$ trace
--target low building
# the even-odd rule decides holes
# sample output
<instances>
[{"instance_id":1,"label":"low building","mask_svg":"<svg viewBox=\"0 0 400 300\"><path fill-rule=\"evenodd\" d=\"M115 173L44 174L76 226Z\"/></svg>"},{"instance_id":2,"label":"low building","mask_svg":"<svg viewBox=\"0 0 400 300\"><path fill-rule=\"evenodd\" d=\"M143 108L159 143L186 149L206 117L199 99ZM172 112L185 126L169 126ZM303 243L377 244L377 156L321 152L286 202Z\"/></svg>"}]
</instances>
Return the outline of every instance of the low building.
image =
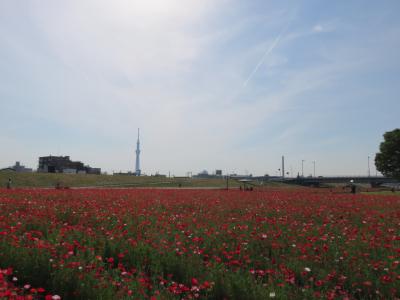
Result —
<instances>
[{"instance_id":1,"label":"low building","mask_svg":"<svg viewBox=\"0 0 400 300\"><path fill-rule=\"evenodd\" d=\"M209 174L207 170L203 170L202 172L198 173L199 174L192 176L195 178L209 178L212 176L210 175Z\"/></svg>"},{"instance_id":2,"label":"low building","mask_svg":"<svg viewBox=\"0 0 400 300\"><path fill-rule=\"evenodd\" d=\"M218 169L212 174L208 173L208 171L206 170L204 170L196 175L193 175L194 178L204 178L202 179L211 178L221 178L222 176L222 170Z\"/></svg>"},{"instance_id":3,"label":"low building","mask_svg":"<svg viewBox=\"0 0 400 300\"><path fill-rule=\"evenodd\" d=\"M19 161L17 161L14 166L13 166L6 168L0 170L5 171L13 171L17 172L26 173L32 172L32 168L27 168L23 165L21 165Z\"/></svg>"},{"instance_id":4,"label":"low building","mask_svg":"<svg viewBox=\"0 0 400 300\"><path fill-rule=\"evenodd\" d=\"M50 155L50 156L39 157L39 161L38 172L51 173L85 174L101 174L101 168L93 168L89 166L85 166L82 162L78 161L71 161L69 156L54 156Z\"/></svg>"},{"instance_id":5,"label":"low building","mask_svg":"<svg viewBox=\"0 0 400 300\"><path fill-rule=\"evenodd\" d=\"M86 168L86 173L89 174L93 174L100 175L101 173L101 168L92 168L88 166L84 167Z\"/></svg>"},{"instance_id":6,"label":"low building","mask_svg":"<svg viewBox=\"0 0 400 300\"><path fill-rule=\"evenodd\" d=\"M0 172L15 172L15 170L13 168L9 167L5 168L0 169Z\"/></svg>"}]
</instances>

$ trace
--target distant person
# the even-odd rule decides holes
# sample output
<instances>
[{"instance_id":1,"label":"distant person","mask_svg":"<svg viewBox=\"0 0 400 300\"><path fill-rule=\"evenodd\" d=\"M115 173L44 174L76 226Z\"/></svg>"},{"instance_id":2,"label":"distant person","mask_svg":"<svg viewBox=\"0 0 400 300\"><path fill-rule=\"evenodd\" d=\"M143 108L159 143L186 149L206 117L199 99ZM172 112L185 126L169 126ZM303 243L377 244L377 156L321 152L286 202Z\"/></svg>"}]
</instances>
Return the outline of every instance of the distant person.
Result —
<instances>
[{"instance_id":1,"label":"distant person","mask_svg":"<svg viewBox=\"0 0 400 300\"><path fill-rule=\"evenodd\" d=\"M353 185L351 187L351 192L352 194L356 194L356 187L357 186Z\"/></svg>"},{"instance_id":2,"label":"distant person","mask_svg":"<svg viewBox=\"0 0 400 300\"><path fill-rule=\"evenodd\" d=\"M354 184L354 180L351 180L350 183L351 192L352 194L356 194L356 185Z\"/></svg>"},{"instance_id":3,"label":"distant person","mask_svg":"<svg viewBox=\"0 0 400 300\"><path fill-rule=\"evenodd\" d=\"M11 189L11 185L12 183L11 178L9 178L7 184L7 189Z\"/></svg>"}]
</instances>

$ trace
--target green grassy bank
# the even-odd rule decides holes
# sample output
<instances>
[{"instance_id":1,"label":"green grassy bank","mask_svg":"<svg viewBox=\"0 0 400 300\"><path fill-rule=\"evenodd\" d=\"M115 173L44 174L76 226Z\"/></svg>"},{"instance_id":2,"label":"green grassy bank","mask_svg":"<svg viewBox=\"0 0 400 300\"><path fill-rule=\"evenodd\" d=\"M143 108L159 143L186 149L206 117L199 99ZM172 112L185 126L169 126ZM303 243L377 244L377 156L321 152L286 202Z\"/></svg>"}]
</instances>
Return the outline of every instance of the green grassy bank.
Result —
<instances>
[{"instance_id":1,"label":"green grassy bank","mask_svg":"<svg viewBox=\"0 0 400 300\"><path fill-rule=\"evenodd\" d=\"M0 186L5 187L9 178L12 180L12 187L55 187L58 182L65 187L180 187L226 187L226 180L215 178L210 179L180 178L172 178L149 176L141 176L141 177L122 175L100 175L78 174L62 174L40 173L18 173L10 171L0 172ZM229 187L239 187L238 183L233 180L229 180Z\"/></svg>"}]
</instances>

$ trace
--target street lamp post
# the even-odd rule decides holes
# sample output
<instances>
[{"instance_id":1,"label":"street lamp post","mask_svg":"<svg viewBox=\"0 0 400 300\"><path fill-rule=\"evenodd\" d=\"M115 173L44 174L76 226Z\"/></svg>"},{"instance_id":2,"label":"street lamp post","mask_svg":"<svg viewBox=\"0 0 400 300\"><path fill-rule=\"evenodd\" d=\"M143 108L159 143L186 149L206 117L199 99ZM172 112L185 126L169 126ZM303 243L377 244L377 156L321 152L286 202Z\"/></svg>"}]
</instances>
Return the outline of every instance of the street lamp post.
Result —
<instances>
[{"instance_id":1,"label":"street lamp post","mask_svg":"<svg viewBox=\"0 0 400 300\"><path fill-rule=\"evenodd\" d=\"M368 156L368 177L370 177L370 156Z\"/></svg>"},{"instance_id":2,"label":"street lamp post","mask_svg":"<svg viewBox=\"0 0 400 300\"><path fill-rule=\"evenodd\" d=\"M315 166L316 162L314 159L313 164L313 175L315 178Z\"/></svg>"}]
</instances>

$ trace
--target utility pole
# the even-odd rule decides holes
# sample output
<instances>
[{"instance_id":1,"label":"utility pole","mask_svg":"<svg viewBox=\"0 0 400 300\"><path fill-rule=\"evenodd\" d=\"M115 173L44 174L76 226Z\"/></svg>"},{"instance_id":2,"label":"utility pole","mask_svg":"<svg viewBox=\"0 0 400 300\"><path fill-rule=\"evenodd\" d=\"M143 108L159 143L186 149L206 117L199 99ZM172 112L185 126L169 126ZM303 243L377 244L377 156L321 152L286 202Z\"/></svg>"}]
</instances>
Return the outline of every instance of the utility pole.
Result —
<instances>
[{"instance_id":1,"label":"utility pole","mask_svg":"<svg viewBox=\"0 0 400 300\"><path fill-rule=\"evenodd\" d=\"M315 166L316 162L314 159L313 164L313 175L315 178Z\"/></svg>"},{"instance_id":2,"label":"utility pole","mask_svg":"<svg viewBox=\"0 0 400 300\"><path fill-rule=\"evenodd\" d=\"M286 178L285 177L285 173L284 162L284 156L282 156L282 179Z\"/></svg>"},{"instance_id":3,"label":"utility pole","mask_svg":"<svg viewBox=\"0 0 400 300\"><path fill-rule=\"evenodd\" d=\"M368 177L370 177L370 156L368 156Z\"/></svg>"},{"instance_id":4,"label":"utility pole","mask_svg":"<svg viewBox=\"0 0 400 300\"><path fill-rule=\"evenodd\" d=\"M304 177L304 164L305 160L302 160L302 177Z\"/></svg>"}]
</instances>

